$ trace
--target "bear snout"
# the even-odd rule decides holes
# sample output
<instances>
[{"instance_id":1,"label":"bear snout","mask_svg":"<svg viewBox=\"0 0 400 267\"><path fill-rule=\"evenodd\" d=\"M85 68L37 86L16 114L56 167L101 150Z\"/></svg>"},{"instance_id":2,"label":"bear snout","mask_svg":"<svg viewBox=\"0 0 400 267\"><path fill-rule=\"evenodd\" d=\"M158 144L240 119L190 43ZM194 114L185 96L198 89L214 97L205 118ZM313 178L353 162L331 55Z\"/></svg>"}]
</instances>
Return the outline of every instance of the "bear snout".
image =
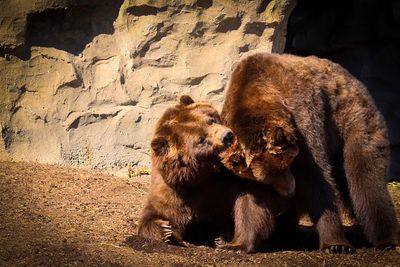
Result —
<instances>
[{"instance_id":1,"label":"bear snout","mask_svg":"<svg viewBox=\"0 0 400 267\"><path fill-rule=\"evenodd\" d=\"M235 138L234 134L233 133L231 130L227 130L223 132L220 138L221 138L221 141L224 146L227 147L231 146Z\"/></svg>"}]
</instances>

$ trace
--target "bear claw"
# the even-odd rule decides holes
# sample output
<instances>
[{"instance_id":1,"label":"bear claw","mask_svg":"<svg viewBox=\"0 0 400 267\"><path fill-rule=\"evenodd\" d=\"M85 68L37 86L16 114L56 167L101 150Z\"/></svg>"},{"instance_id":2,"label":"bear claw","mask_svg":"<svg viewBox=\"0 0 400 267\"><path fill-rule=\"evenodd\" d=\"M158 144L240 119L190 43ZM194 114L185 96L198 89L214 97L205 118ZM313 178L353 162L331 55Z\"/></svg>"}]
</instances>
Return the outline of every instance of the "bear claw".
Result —
<instances>
[{"instance_id":1,"label":"bear claw","mask_svg":"<svg viewBox=\"0 0 400 267\"><path fill-rule=\"evenodd\" d=\"M172 239L172 227L168 222L164 222L166 223L161 224L162 232L162 241L167 243L171 243L172 242L171 237Z\"/></svg>"}]
</instances>

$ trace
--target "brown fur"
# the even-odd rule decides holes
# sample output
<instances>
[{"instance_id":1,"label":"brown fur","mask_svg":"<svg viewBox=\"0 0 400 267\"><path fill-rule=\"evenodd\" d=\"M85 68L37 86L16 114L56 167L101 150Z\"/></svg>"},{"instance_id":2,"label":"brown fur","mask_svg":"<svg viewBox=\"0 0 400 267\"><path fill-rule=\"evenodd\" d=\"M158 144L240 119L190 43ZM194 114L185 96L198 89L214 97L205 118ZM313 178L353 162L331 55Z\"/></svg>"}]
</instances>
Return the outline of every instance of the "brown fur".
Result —
<instances>
[{"instance_id":1,"label":"brown fur","mask_svg":"<svg viewBox=\"0 0 400 267\"><path fill-rule=\"evenodd\" d=\"M397 244L396 232L398 227L393 205L386 187L386 180L389 161L389 151L387 131L384 120L364 86L343 68L327 60L311 57L302 58L290 55L265 54L253 54L241 61L234 70L227 92L222 114L223 123L232 129L238 137L239 143L234 151L222 155L224 164L238 175L273 185L281 194L290 193L289 189L282 189L283 184L291 181L290 175L295 176L296 197L299 209L309 214L319 234L321 249L334 247L338 245L349 246L345 239L338 214L337 195L344 201L362 227L367 238L374 246L385 248ZM233 166L238 160L240 153L246 161L246 165Z\"/></svg>"},{"instance_id":2,"label":"brown fur","mask_svg":"<svg viewBox=\"0 0 400 267\"><path fill-rule=\"evenodd\" d=\"M218 247L228 249L242 249L248 252L253 252L260 243L267 238L274 229L275 217L287 208L287 201L281 197L271 188L254 182L241 179L235 176L221 165L218 158L218 153L224 150L232 142L224 143L224 137L231 130L220 124L220 118L216 110L206 103L194 103L189 96L182 96L180 104L165 111L158 123L151 143L152 151L152 167L151 184L147 203L144 209L139 226L139 235L148 238L159 240L178 245L186 246L190 243L212 245L214 238L223 234L233 241ZM273 206L268 205L273 202Z\"/></svg>"}]
</instances>

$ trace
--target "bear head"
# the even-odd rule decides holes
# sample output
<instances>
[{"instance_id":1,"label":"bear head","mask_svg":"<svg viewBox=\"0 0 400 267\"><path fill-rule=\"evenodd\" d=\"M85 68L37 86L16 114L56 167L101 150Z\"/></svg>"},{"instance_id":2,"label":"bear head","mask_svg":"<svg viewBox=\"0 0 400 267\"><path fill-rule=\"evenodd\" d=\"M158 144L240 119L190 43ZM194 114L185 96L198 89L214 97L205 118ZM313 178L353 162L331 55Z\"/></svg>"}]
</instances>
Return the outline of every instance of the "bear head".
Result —
<instances>
[{"instance_id":1,"label":"bear head","mask_svg":"<svg viewBox=\"0 0 400 267\"><path fill-rule=\"evenodd\" d=\"M180 98L180 104L166 110L158 122L151 143L151 154L153 170L158 172L169 186L174 187L185 185L193 185L209 177L214 173L219 170L220 164L218 154L232 144L235 138L232 131L227 127L223 126L218 112L209 104L201 102L194 102L189 96L185 95Z\"/></svg>"},{"instance_id":2,"label":"bear head","mask_svg":"<svg viewBox=\"0 0 400 267\"><path fill-rule=\"evenodd\" d=\"M253 128L240 133L232 145L227 150L220 152L220 159L224 166L232 171L237 175L241 177L272 185L277 192L283 196L288 197L292 196L295 192L295 180L290 170L291 165L294 159L297 155L299 151L296 141L294 130L290 127L281 123L271 123L264 127L262 131L257 131L258 127L253 125Z\"/></svg>"}]
</instances>

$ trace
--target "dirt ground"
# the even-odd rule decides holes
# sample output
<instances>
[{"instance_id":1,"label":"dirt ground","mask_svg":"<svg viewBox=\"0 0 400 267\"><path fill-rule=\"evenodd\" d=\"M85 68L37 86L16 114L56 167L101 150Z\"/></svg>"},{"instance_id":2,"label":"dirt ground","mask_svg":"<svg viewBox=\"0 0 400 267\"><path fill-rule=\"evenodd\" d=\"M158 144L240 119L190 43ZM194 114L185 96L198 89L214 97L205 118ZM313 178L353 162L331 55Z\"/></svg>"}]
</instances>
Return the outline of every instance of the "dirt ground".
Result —
<instances>
[{"instance_id":1,"label":"dirt ground","mask_svg":"<svg viewBox=\"0 0 400 267\"><path fill-rule=\"evenodd\" d=\"M276 249L271 252L262 252L249 255L242 253L213 251L213 249L204 247L185 249L157 242L144 240L136 235L138 218L145 201L150 177L146 175L122 178L97 171L30 163L0 162L0 266L161 266L193 266L254 266L258 265L271 266L400 266L400 249L389 251L375 251L371 248L359 247L356 254L348 255L330 255L314 250L316 243L315 232L305 230L304 246L290 249ZM398 213L400 215L400 185L389 185ZM349 231L349 236L357 244L357 234Z\"/></svg>"}]
</instances>

